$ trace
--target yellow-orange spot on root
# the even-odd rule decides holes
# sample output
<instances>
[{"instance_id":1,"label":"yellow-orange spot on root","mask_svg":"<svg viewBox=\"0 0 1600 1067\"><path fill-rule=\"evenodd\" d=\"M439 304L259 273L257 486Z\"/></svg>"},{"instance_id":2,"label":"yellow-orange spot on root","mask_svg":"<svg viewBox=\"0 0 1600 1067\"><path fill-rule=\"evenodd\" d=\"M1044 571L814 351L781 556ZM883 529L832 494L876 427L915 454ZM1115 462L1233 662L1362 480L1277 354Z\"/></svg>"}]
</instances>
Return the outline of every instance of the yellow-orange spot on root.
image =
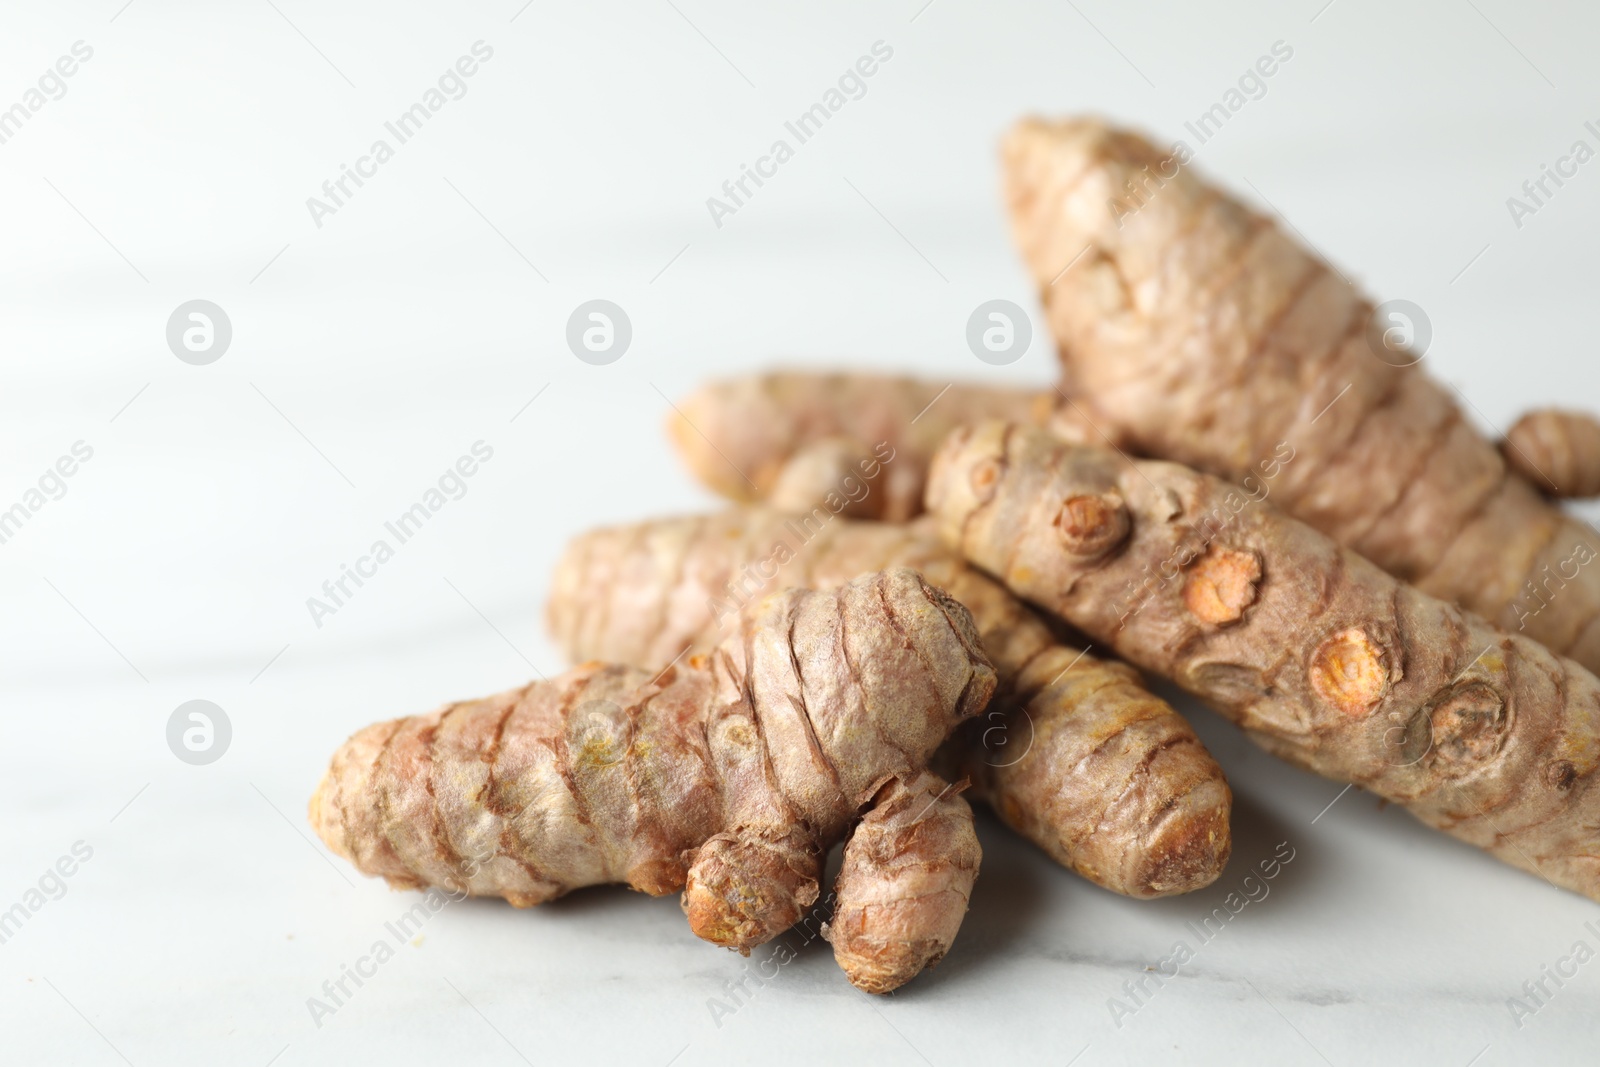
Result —
<instances>
[{"instance_id":1,"label":"yellow-orange spot on root","mask_svg":"<svg viewBox=\"0 0 1600 1067\"><path fill-rule=\"evenodd\" d=\"M748 720L741 718L733 718L728 721L723 730L723 735L725 739L735 745L742 747L750 747L756 742L756 734Z\"/></svg>"},{"instance_id":2,"label":"yellow-orange spot on root","mask_svg":"<svg viewBox=\"0 0 1600 1067\"><path fill-rule=\"evenodd\" d=\"M576 764L587 769L595 770L608 768L621 763L624 755L617 738L608 734L593 733L581 739L581 744L574 758Z\"/></svg>"},{"instance_id":3,"label":"yellow-orange spot on root","mask_svg":"<svg viewBox=\"0 0 1600 1067\"><path fill-rule=\"evenodd\" d=\"M980 461L974 465L969 474L969 483L972 491L979 502L986 502L993 496L1002 474L1002 466L999 461L989 458Z\"/></svg>"},{"instance_id":4,"label":"yellow-orange spot on root","mask_svg":"<svg viewBox=\"0 0 1600 1067\"><path fill-rule=\"evenodd\" d=\"M692 930L697 937L725 947L739 947L749 933L744 929L744 919L734 910L725 906L712 889L700 886L690 886L683 904Z\"/></svg>"},{"instance_id":5,"label":"yellow-orange spot on root","mask_svg":"<svg viewBox=\"0 0 1600 1067\"><path fill-rule=\"evenodd\" d=\"M753 482L764 492L771 489L778 480L784 468L785 460L774 457L758 464L751 472ZM741 486L741 490L749 487Z\"/></svg>"},{"instance_id":6,"label":"yellow-orange spot on root","mask_svg":"<svg viewBox=\"0 0 1600 1067\"><path fill-rule=\"evenodd\" d=\"M1183 593L1185 605L1194 617L1207 625L1221 626L1238 620L1257 597L1257 585L1262 575L1261 563L1255 553L1238 551L1213 544L1189 569Z\"/></svg>"},{"instance_id":7,"label":"yellow-orange spot on root","mask_svg":"<svg viewBox=\"0 0 1600 1067\"><path fill-rule=\"evenodd\" d=\"M1370 712L1382 698L1388 684L1387 653L1360 628L1351 628L1326 637L1313 654L1309 670L1311 684L1323 701L1345 714L1360 715Z\"/></svg>"},{"instance_id":8,"label":"yellow-orange spot on root","mask_svg":"<svg viewBox=\"0 0 1600 1067\"><path fill-rule=\"evenodd\" d=\"M1128 535L1129 521L1125 504L1116 493L1103 495L1081 494L1064 500L1054 522L1068 551L1080 556L1097 556L1118 544Z\"/></svg>"}]
</instances>

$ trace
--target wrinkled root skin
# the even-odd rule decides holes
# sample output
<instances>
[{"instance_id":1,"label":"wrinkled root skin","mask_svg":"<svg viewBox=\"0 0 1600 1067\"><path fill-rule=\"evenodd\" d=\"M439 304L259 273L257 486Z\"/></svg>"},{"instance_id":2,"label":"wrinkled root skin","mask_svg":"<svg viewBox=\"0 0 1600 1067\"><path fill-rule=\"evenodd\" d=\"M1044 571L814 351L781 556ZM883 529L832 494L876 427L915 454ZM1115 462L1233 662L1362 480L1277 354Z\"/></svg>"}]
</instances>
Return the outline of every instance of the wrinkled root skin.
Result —
<instances>
[{"instance_id":1,"label":"wrinkled root skin","mask_svg":"<svg viewBox=\"0 0 1600 1067\"><path fill-rule=\"evenodd\" d=\"M795 925L817 899L822 858L815 844L799 834L775 843L722 832L701 846L693 867L689 871L682 904L693 932L701 938L748 955L751 949Z\"/></svg>"},{"instance_id":2,"label":"wrinkled root skin","mask_svg":"<svg viewBox=\"0 0 1600 1067\"><path fill-rule=\"evenodd\" d=\"M1035 658L1018 681L1017 691L1034 694L1020 707L999 708L960 728L943 751L961 756L958 768L945 773L971 777L974 795L982 798L1004 822L1044 849L1053 859L1100 886L1144 900L1190 892L1215 882L1231 856L1231 792L1219 767L1184 718L1147 690L1137 673L1123 664L1096 660L1059 646Z\"/></svg>"},{"instance_id":3,"label":"wrinkled root skin","mask_svg":"<svg viewBox=\"0 0 1600 1067\"><path fill-rule=\"evenodd\" d=\"M1139 666L1168 677L1243 727L1261 746L1303 768L1360 786L1406 807L1424 822L1569 889L1600 900L1600 682L1581 666L1399 581L1317 532L1216 479L1171 464L1129 461L1110 451L1063 445L1028 427L987 422L953 435L934 462L929 499L943 538L1020 595L1063 618ZM1087 493L1118 500L1128 512L1123 543L1092 560L1065 551L1053 519L1062 501Z\"/></svg>"},{"instance_id":4,"label":"wrinkled root skin","mask_svg":"<svg viewBox=\"0 0 1600 1067\"><path fill-rule=\"evenodd\" d=\"M1134 454L1175 461L1251 488L1270 469L1273 504L1428 594L1453 602L1600 672L1600 533L1539 495L1578 489L1600 473L1594 422L1567 421L1518 435L1523 457L1560 438L1547 460L1570 454L1573 462L1552 485L1548 469L1527 479L1508 469L1498 447L1475 428L1450 388L1429 375L1419 353L1389 347L1386 331L1401 321L1378 319L1371 302L1285 229L1197 175L1195 167L1137 135L1090 119L1022 121L1007 135L1001 152L1014 240L1031 269L1061 356L1064 386L1092 421Z\"/></svg>"},{"instance_id":5,"label":"wrinkled root skin","mask_svg":"<svg viewBox=\"0 0 1600 1067\"><path fill-rule=\"evenodd\" d=\"M959 795L961 787L927 773L910 782L896 780L885 786L848 840L835 890L836 900L832 920L823 926L823 936L832 944L837 962L857 989L876 994L889 993L946 956L965 914L982 855L969 807Z\"/></svg>"},{"instance_id":6,"label":"wrinkled root skin","mask_svg":"<svg viewBox=\"0 0 1600 1067\"><path fill-rule=\"evenodd\" d=\"M1536 488L1550 497L1584 499L1600 496L1600 420L1588 413L1555 409L1539 409L1525 414L1508 430L1501 450L1508 467L1515 471Z\"/></svg>"},{"instance_id":7,"label":"wrinkled root skin","mask_svg":"<svg viewBox=\"0 0 1600 1067\"><path fill-rule=\"evenodd\" d=\"M982 711L995 689L995 675L966 610L908 568L865 575L830 592L791 590L759 600L739 616L734 633L710 654L652 675L636 669L590 662L548 682L363 729L339 749L309 806L312 825L329 847L365 872L407 889L430 885L530 906L583 886L619 882L655 896L685 890L683 906L697 935L743 952L789 928L816 899L821 859L860 815L905 782L927 789L924 767L956 725ZM953 932L942 912L925 932L931 942L947 943ZM965 871L963 850L950 861Z\"/></svg>"},{"instance_id":8,"label":"wrinkled root skin","mask_svg":"<svg viewBox=\"0 0 1600 1067\"><path fill-rule=\"evenodd\" d=\"M921 514L927 466L939 443L953 428L982 417L1051 421L1068 440L1088 440L1089 428L1056 392L875 375L780 372L715 381L681 401L666 426L688 468L708 487L737 503L764 502L778 510L805 515L817 507L858 518L900 522Z\"/></svg>"},{"instance_id":9,"label":"wrinkled root skin","mask_svg":"<svg viewBox=\"0 0 1600 1067\"><path fill-rule=\"evenodd\" d=\"M968 608L999 677L1004 698L958 732L943 749L936 765L948 779L970 779L973 795L990 805L1002 820L1045 850L1053 859L1109 890L1141 899L1198 890L1218 878L1231 852L1231 794L1219 767L1181 716L1146 690L1135 671L1059 644L1044 622L1007 591L939 543L930 520L888 525L835 518L823 526L806 526L804 517L750 507L709 516L663 520L594 531L573 540L557 568L549 608L550 630L572 659L601 658L658 667L718 640L741 598L758 589L792 585L831 590L860 573L892 566L913 567ZM1094 497L1065 512L1080 554L1103 552L1101 522L1114 529L1118 513Z\"/></svg>"}]
</instances>

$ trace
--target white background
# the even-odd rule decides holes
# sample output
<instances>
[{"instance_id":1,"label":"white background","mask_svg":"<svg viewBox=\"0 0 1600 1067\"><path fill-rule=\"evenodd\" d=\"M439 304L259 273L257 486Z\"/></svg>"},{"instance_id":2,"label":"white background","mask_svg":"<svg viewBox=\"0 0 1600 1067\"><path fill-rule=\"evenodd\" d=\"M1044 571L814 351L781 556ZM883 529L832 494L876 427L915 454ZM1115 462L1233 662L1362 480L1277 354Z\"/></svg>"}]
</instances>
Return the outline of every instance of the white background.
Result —
<instances>
[{"instance_id":1,"label":"white background","mask_svg":"<svg viewBox=\"0 0 1600 1067\"><path fill-rule=\"evenodd\" d=\"M708 376L788 363L898 368L937 377L1047 382L1054 360L1043 337L1013 367L988 368L965 348L966 315L996 296L1037 307L1007 238L998 195L996 140L1020 114L1096 111L1172 140L1279 39L1294 56L1198 155L1198 167L1289 222L1374 296L1415 300L1434 323L1429 365L1464 391L1488 433L1532 402L1593 402L1592 295L1600 162L1591 163L1518 229L1505 202L1600 118L1592 51L1600 18L1580 5L1481 1L1185 4L897 2L757 5L688 0L434 4L98 0L0 9L0 107L10 106L79 39L94 56L1 150L0 508L9 507L80 439L95 454L0 552L2 910L81 839L94 855L0 950L0 1056L6 1063L139 1064L926 1062L1392 1064L1593 1062L1600 963L1590 963L1519 1029L1506 1000L1573 948L1600 909L1431 832L1354 790L1318 818L1341 787L1277 765L1208 712L1193 712L1238 793L1234 863L1211 891L1147 904L1085 885L985 819L983 872L963 934L943 966L887 1000L856 993L816 944L728 1018L712 1014L743 962L692 938L675 903L602 888L526 913L490 901L451 905L319 1028L306 1004L414 901L360 877L313 841L303 809L330 752L358 726L560 670L540 612L563 541L588 526L716 506L676 465L660 431L669 403ZM494 457L433 521L320 629L305 603L479 439ZM318 229L304 203L480 39L494 56L396 157ZM704 204L881 39L894 55L843 110L720 229ZM1296 858L1187 968L1118 1028L1107 1006L1282 841ZM571 309L596 296L619 302L633 319L633 347L610 367L580 363L562 339ZM232 347L209 367L180 363L163 337L172 309L194 297L218 302L233 321ZM232 747L211 766L184 765L166 747L167 716L196 697L227 709Z\"/></svg>"}]
</instances>

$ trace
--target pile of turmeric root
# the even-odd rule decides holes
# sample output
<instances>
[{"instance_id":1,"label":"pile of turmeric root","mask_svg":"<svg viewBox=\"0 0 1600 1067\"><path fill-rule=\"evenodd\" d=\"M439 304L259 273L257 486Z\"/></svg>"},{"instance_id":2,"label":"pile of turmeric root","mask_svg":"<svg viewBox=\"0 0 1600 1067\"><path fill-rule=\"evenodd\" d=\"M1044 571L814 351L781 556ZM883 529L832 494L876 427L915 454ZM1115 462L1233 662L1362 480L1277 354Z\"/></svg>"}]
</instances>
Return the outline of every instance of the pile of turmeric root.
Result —
<instances>
[{"instance_id":1,"label":"pile of turmeric root","mask_svg":"<svg viewBox=\"0 0 1600 1067\"><path fill-rule=\"evenodd\" d=\"M981 861L969 797L1058 862L1105 889L1141 899L1188 892L1214 882L1229 859L1231 795L1222 770L1175 709L1147 689L1139 670L1172 681L1294 765L1365 789L1512 865L1600 901L1600 565L1600 535L1556 500L1600 493L1600 423L1582 414L1536 411L1498 442L1481 435L1415 355L1377 350L1372 304L1283 229L1140 137L1091 120L1025 121L1006 137L1002 158L1011 223L1061 354L1061 381L1038 391L870 376L781 373L714 383L676 405L669 430L695 476L735 503L722 513L597 530L577 538L557 567L548 619L575 668L553 680L362 729L337 752L309 810L328 847L397 887L443 886L530 907L582 886L620 882L653 895L678 894L695 935L743 953L787 930L819 902L829 849L844 845L824 932L851 983L888 993L943 957L956 937Z\"/></svg>"}]
</instances>

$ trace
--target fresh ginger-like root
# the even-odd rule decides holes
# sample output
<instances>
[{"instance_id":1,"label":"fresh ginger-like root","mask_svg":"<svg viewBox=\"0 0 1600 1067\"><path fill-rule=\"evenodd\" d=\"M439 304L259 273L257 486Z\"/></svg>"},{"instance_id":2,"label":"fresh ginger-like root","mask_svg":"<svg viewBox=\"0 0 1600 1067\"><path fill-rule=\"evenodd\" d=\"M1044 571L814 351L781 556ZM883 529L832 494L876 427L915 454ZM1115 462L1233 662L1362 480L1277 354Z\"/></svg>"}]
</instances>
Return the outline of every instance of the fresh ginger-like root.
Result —
<instances>
[{"instance_id":1,"label":"fresh ginger-like root","mask_svg":"<svg viewBox=\"0 0 1600 1067\"><path fill-rule=\"evenodd\" d=\"M1059 432L1073 440L1089 429L1054 391L996 387L877 375L779 372L709 383L680 403L668 419L669 432L690 469L706 486L736 502L768 502L781 510L808 513L819 506L852 517L902 521L921 513L926 466L937 446L954 427L985 417L1055 422Z\"/></svg>"},{"instance_id":2,"label":"fresh ginger-like root","mask_svg":"<svg viewBox=\"0 0 1600 1067\"><path fill-rule=\"evenodd\" d=\"M638 669L589 663L548 682L363 729L341 747L310 804L311 823L328 846L363 871L407 888L432 885L532 906L582 886L620 882L655 896L685 890L683 905L696 935L744 952L789 928L816 899L821 860L864 809L876 811L897 787L928 790L927 760L956 725L983 710L996 684L968 611L909 569L900 568L858 578L829 592L790 590L754 602L711 655L651 675ZM911 865L928 872L929 908L902 908L900 968L889 977L865 945L882 931L870 922L861 937L843 941L837 957L854 983L881 992L911 977L912 958L938 959L956 934L977 863L970 811L951 788L949 802L931 813L928 833L912 818L888 852L852 866L852 901L892 899Z\"/></svg>"},{"instance_id":3,"label":"fresh ginger-like root","mask_svg":"<svg viewBox=\"0 0 1600 1067\"><path fill-rule=\"evenodd\" d=\"M1508 466L1549 497L1583 499L1600 496L1600 420L1588 413L1550 409L1538 409L1524 414L1507 432L1501 451Z\"/></svg>"},{"instance_id":4,"label":"fresh ginger-like root","mask_svg":"<svg viewBox=\"0 0 1600 1067\"><path fill-rule=\"evenodd\" d=\"M1579 665L1393 578L1331 539L1219 480L1169 463L1129 461L1108 450L1062 444L1029 427L992 422L955 433L935 459L928 500L945 541L1025 598L1062 617L1131 662L1171 679L1240 725L1264 748L1308 770L1357 785L1404 806L1423 822L1558 884L1600 901L1600 869L1594 829L1600 822L1600 681ZM1059 520L1064 506L1096 499L1102 538L1069 538Z\"/></svg>"},{"instance_id":5,"label":"fresh ginger-like root","mask_svg":"<svg viewBox=\"0 0 1600 1067\"><path fill-rule=\"evenodd\" d=\"M1044 622L1009 593L939 544L929 520L890 525L749 508L709 516L663 520L588 532L571 543L556 570L549 602L550 630L571 660L610 659L657 669L721 640L742 602L782 585L834 589L859 574L892 566L911 566L968 608L999 677L1003 695L985 716L961 727L935 764L948 778L972 780L972 793L1055 859L1109 890L1137 897L1164 896L1200 888L1216 880L1229 856L1231 795L1222 772L1181 715L1145 689L1134 670L1061 645Z\"/></svg>"},{"instance_id":6,"label":"fresh ginger-like root","mask_svg":"<svg viewBox=\"0 0 1600 1067\"><path fill-rule=\"evenodd\" d=\"M980 719L961 727L943 751L946 764L974 781L973 794L993 808L1002 821L1095 884L1125 895L1147 899L1192 892L1216 881L1231 854L1231 792L1222 771L1184 717L1147 689L1139 673L1121 662L1093 658L1065 645L1055 645L1032 659L1014 682L1013 696Z\"/></svg>"},{"instance_id":7,"label":"fresh ginger-like root","mask_svg":"<svg viewBox=\"0 0 1600 1067\"><path fill-rule=\"evenodd\" d=\"M807 832L791 830L776 840L748 833L718 833L701 845L686 876L682 905L693 932L703 939L748 954L751 949L795 925L817 899L823 856Z\"/></svg>"},{"instance_id":8,"label":"fresh ginger-like root","mask_svg":"<svg viewBox=\"0 0 1600 1067\"><path fill-rule=\"evenodd\" d=\"M1448 388L1415 365L1423 353L1388 347L1401 320L1377 317L1364 297L1281 227L1196 176L1186 157L1092 120L1027 121L1013 128L1002 149L1013 234L1036 280L1063 362L1065 387L1109 434L1127 438L1130 452L1173 460L1250 487L1270 464L1281 468L1269 486L1274 504L1431 595L1458 603L1511 631L1519 630L1594 670L1600 670L1600 567L1584 566L1600 552L1600 534L1538 495L1550 486L1510 475L1495 444L1475 429Z\"/></svg>"},{"instance_id":9,"label":"fresh ginger-like root","mask_svg":"<svg viewBox=\"0 0 1600 1067\"><path fill-rule=\"evenodd\" d=\"M853 984L870 993L888 993L941 959L955 937L977 874L981 851L969 809L955 787L930 773L911 780L893 779L884 786L845 844L832 918L821 930Z\"/></svg>"}]
</instances>

